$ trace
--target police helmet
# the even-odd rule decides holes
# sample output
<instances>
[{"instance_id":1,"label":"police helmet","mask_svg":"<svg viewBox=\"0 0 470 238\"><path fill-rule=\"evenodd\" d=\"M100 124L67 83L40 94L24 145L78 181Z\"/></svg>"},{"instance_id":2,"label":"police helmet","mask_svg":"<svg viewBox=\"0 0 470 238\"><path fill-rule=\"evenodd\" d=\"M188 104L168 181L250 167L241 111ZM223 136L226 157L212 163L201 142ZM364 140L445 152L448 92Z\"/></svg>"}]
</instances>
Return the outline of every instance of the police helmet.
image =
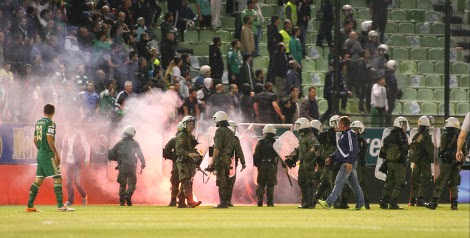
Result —
<instances>
[{"instance_id":1,"label":"police helmet","mask_svg":"<svg viewBox=\"0 0 470 238\"><path fill-rule=\"evenodd\" d=\"M238 128L238 126L236 122L232 120L230 120L229 122L228 120L229 126L228 128L234 132L234 133L237 132Z\"/></svg>"},{"instance_id":2,"label":"police helmet","mask_svg":"<svg viewBox=\"0 0 470 238\"><path fill-rule=\"evenodd\" d=\"M404 129L404 126L406 126L406 130L409 130L409 126L408 121L405 117L399 116L401 117L397 117L394 121L393 126L396 127Z\"/></svg>"},{"instance_id":3,"label":"police helmet","mask_svg":"<svg viewBox=\"0 0 470 238\"><path fill-rule=\"evenodd\" d=\"M182 122L182 128L185 129L187 128L187 123L189 122L193 122L195 121L194 117L190 116L186 116L182 119L181 124Z\"/></svg>"},{"instance_id":4,"label":"police helmet","mask_svg":"<svg viewBox=\"0 0 470 238\"><path fill-rule=\"evenodd\" d=\"M216 124L221 122L223 121L227 121L228 119L228 118L227 114L223 111L218 111L213 115L213 119Z\"/></svg>"},{"instance_id":5,"label":"police helmet","mask_svg":"<svg viewBox=\"0 0 470 238\"><path fill-rule=\"evenodd\" d=\"M418 120L418 126L423 126L430 127L431 125L431 121L429 117L427 116L421 116Z\"/></svg>"},{"instance_id":6,"label":"police helmet","mask_svg":"<svg viewBox=\"0 0 470 238\"><path fill-rule=\"evenodd\" d=\"M313 128L317 129L320 133L321 132L323 128L323 124L318 120L312 120L310 123L310 127Z\"/></svg>"},{"instance_id":7,"label":"police helmet","mask_svg":"<svg viewBox=\"0 0 470 238\"><path fill-rule=\"evenodd\" d=\"M365 130L364 125L361 121L353 121L351 124L351 129L357 129L359 132L359 134L363 134Z\"/></svg>"},{"instance_id":8,"label":"police helmet","mask_svg":"<svg viewBox=\"0 0 470 238\"><path fill-rule=\"evenodd\" d=\"M182 131L183 129L183 123L181 122L180 121L177 125L177 131Z\"/></svg>"},{"instance_id":9,"label":"police helmet","mask_svg":"<svg viewBox=\"0 0 470 238\"><path fill-rule=\"evenodd\" d=\"M123 133L121 137L124 138L129 136L134 137L136 133L136 131L134 127L130 125L126 126L125 126L123 130Z\"/></svg>"},{"instance_id":10,"label":"police helmet","mask_svg":"<svg viewBox=\"0 0 470 238\"><path fill-rule=\"evenodd\" d=\"M378 49L380 50L384 50L385 55L386 54L389 54L389 48L386 44L383 44L379 45Z\"/></svg>"},{"instance_id":11,"label":"police helmet","mask_svg":"<svg viewBox=\"0 0 470 238\"><path fill-rule=\"evenodd\" d=\"M329 122L329 126L333 128L337 128L338 126L339 121L340 117L339 115L334 115L330 118Z\"/></svg>"},{"instance_id":12,"label":"police helmet","mask_svg":"<svg viewBox=\"0 0 470 238\"><path fill-rule=\"evenodd\" d=\"M361 24L361 30L364 31L368 31L369 27L372 25L372 21L368 20L370 21L363 21Z\"/></svg>"},{"instance_id":13,"label":"police helmet","mask_svg":"<svg viewBox=\"0 0 470 238\"><path fill-rule=\"evenodd\" d=\"M454 117L449 117L449 118L445 120L445 126L446 128L450 127L455 128L460 128L460 123L458 119Z\"/></svg>"},{"instance_id":14,"label":"police helmet","mask_svg":"<svg viewBox=\"0 0 470 238\"><path fill-rule=\"evenodd\" d=\"M302 117L302 118L297 119L294 126L294 130L298 131L302 129L309 128L310 128L310 121L306 118Z\"/></svg>"},{"instance_id":15,"label":"police helmet","mask_svg":"<svg viewBox=\"0 0 470 238\"><path fill-rule=\"evenodd\" d=\"M368 38L370 42L372 39L372 37L379 37L378 31L377 33L375 30L370 31L368 34Z\"/></svg>"},{"instance_id":16,"label":"police helmet","mask_svg":"<svg viewBox=\"0 0 470 238\"><path fill-rule=\"evenodd\" d=\"M263 135L267 134L268 133L276 134L276 130L274 126L275 125L269 124L268 124L264 126L263 131Z\"/></svg>"},{"instance_id":17,"label":"police helmet","mask_svg":"<svg viewBox=\"0 0 470 238\"><path fill-rule=\"evenodd\" d=\"M351 5L344 5L342 8L342 10L352 10L353 9Z\"/></svg>"},{"instance_id":18,"label":"police helmet","mask_svg":"<svg viewBox=\"0 0 470 238\"><path fill-rule=\"evenodd\" d=\"M390 70L391 70L395 71L397 67L397 62L394 60L389 60L388 62L387 60L386 67Z\"/></svg>"}]
</instances>

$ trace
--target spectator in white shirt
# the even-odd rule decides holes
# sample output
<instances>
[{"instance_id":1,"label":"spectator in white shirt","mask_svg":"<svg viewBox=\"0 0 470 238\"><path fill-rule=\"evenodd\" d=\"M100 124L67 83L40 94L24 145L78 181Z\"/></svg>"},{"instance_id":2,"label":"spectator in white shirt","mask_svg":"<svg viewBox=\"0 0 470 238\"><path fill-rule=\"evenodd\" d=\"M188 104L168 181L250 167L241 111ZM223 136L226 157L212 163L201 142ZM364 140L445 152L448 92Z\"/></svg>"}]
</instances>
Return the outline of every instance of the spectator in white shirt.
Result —
<instances>
[{"instance_id":1,"label":"spectator in white shirt","mask_svg":"<svg viewBox=\"0 0 470 238\"><path fill-rule=\"evenodd\" d=\"M371 120L372 126L381 127L385 126L384 125L385 115L387 113L388 109L388 105L385 85L386 85L384 77L380 77L377 81L378 82L373 85L371 96Z\"/></svg>"}]
</instances>

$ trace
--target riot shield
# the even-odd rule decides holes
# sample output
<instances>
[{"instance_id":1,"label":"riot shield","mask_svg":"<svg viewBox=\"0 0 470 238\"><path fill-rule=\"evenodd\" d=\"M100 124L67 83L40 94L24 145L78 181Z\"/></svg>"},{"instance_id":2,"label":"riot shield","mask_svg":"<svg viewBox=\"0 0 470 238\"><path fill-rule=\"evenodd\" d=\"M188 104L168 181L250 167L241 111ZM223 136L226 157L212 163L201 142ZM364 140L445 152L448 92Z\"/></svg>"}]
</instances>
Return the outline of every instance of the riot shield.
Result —
<instances>
[{"instance_id":1,"label":"riot shield","mask_svg":"<svg viewBox=\"0 0 470 238\"><path fill-rule=\"evenodd\" d=\"M384 160L385 159L378 156L376 163L375 172L375 177L380 180L385 181L386 177L386 174L382 173L379 169L382 165ZM383 132L383 133L381 141L381 147L383 146L383 142L386 137L390 134L391 130L390 128L385 128Z\"/></svg>"},{"instance_id":2,"label":"riot shield","mask_svg":"<svg viewBox=\"0 0 470 238\"><path fill-rule=\"evenodd\" d=\"M282 160L284 161L286 156L290 155L294 150L296 147L297 149L299 145L299 141L297 137L290 131L286 131L274 142L273 147L274 149ZM289 175L295 179L298 180L298 174L299 166L297 166L289 170Z\"/></svg>"}]
</instances>

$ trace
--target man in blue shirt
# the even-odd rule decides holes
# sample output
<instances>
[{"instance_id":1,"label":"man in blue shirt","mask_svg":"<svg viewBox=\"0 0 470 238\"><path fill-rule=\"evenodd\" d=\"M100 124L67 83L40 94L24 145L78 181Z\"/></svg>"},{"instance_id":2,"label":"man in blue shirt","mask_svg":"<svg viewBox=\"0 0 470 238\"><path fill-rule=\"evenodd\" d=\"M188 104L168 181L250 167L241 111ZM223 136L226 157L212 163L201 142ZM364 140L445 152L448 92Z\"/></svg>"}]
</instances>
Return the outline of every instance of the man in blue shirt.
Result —
<instances>
[{"instance_id":1,"label":"man in blue shirt","mask_svg":"<svg viewBox=\"0 0 470 238\"><path fill-rule=\"evenodd\" d=\"M83 119L87 121L91 121L98 111L99 107L99 102L100 98L98 94L95 91L94 83L92 82L88 82L87 85L86 91L83 91L79 94L81 94L82 102L82 115Z\"/></svg>"},{"instance_id":2,"label":"man in blue shirt","mask_svg":"<svg viewBox=\"0 0 470 238\"><path fill-rule=\"evenodd\" d=\"M335 185L332 192L325 201L323 200L318 200L319 204L326 209L330 209L331 205L335 202L340 195L346 182L347 182L354 192L356 197L356 210L365 210L363 193L358 181L356 170L358 160L357 157L358 152L357 137L355 134L350 128L351 120L347 117L344 116L339 119L338 128L342 133L339 138L336 151L324 162L328 165L332 161L341 165L335 180Z\"/></svg>"}]
</instances>

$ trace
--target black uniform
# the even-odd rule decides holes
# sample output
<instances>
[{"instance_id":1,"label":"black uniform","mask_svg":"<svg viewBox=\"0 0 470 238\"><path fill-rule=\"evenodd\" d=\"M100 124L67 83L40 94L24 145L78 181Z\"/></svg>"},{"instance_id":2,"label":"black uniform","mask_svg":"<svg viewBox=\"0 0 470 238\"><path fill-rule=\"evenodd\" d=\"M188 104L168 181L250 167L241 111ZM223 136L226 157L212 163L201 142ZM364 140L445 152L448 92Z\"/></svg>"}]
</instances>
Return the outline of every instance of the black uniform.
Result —
<instances>
[{"instance_id":1,"label":"black uniform","mask_svg":"<svg viewBox=\"0 0 470 238\"><path fill-rule=\"evenodd\" d=\"M163 157L172 161L172 167L170 180L171 184L171 199L170 206L176 206L176 198L179 192L179 175L177 166L176 161L176 137L171 138L164 147L163 152Z\"/></svg>"},{"instance_id":2,"label":"black uniform","mask_svg":"<svg viewBox=\"0 0 470 238\"><path fill-rule=\"evenodd\" d=\"M222 79L223 72L224 70L224 65L220 48L215 45L216 44L211 44L209 47L209 65L211 68L211 77L214 79Z\"/></svg>"}]
</instances>

